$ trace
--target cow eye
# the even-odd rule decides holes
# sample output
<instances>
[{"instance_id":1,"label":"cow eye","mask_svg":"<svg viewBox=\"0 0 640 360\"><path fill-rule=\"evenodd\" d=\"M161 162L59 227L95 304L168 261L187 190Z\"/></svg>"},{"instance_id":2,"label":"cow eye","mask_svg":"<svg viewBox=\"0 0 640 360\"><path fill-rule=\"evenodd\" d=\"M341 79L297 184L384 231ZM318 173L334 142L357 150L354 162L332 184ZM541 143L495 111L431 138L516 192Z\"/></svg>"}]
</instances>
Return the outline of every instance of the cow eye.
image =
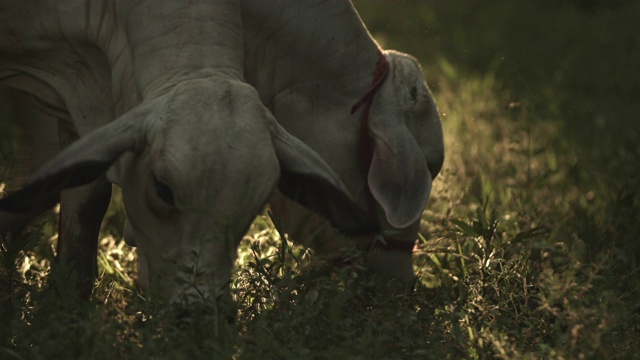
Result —
<instances>
[{"instance_id":1,"label":"cow eye","mask_svg":"<svg viewBox=\"0 0 640 360\"><path fill-rule=\"evenodd\" d=\"M410 90L410 95L413 102L414 100L414 103L417 99L417 88L416 86L412 86Z\"/></svg>"},{"instance_id":2,"label":"cow eye","mask_svg":"<svg viewBox=\"0 0 640 360\"><path fill-rule=\"evenodd\" d=\"M153 178L153 182L156 193L160 199L172 207L175 207L175 200L173 192L170 187L166 183L154 176Z\"/></svg>"}]
</instances>

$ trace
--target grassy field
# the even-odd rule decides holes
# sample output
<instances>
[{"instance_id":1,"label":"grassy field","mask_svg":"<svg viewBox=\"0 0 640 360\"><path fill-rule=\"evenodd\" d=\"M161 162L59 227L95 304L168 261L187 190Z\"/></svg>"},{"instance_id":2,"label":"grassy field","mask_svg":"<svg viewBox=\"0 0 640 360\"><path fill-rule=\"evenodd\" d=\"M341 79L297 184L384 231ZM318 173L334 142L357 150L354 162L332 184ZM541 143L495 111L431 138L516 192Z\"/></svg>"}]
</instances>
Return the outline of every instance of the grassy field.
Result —
<instances>
[{"instance_id":1,"label":"grassy field","mask_svg":"<svg viewBox=\"0 0 640 360\"><path fill-rule=\"evenodd\" d=\"M503 1L497 2L404 0L357 0L356 4L366 24L384 47L412 53L420 59L442 116L447 153L443 171L435 182L414 262L419 281L412 297L391 296L374 277L367 276L358 259L367 254L354 254L355 263L328 273L319 258L281 238L266 214L258 218L241 244L232 288L237 312L236 322L230 325L218 314L204 311L189 324L171 322L159 305L140 296L134 288L135 253L120 241L123 214L115 208L109 211L99 255L100 276L91 302L75 299L59 273L49 273L55 244L53 215L44 216L23 239L3 241L0 261L0 359L215 358L228 355L241 359L313 359L550 358L565 359L640 358L640 65L640 38L636 32L640 3L620 1ZM0 159L8 164L10 155Z\"/></svg>"}]
</instances>

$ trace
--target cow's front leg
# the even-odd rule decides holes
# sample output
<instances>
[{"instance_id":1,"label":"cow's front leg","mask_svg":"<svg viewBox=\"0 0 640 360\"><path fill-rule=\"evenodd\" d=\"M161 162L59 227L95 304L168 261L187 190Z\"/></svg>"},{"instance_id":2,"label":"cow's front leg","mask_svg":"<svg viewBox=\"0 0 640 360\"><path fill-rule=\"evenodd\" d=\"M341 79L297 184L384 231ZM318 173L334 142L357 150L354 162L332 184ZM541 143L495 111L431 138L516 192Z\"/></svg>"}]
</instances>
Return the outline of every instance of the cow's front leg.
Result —
<instances>
[{"instance_id":1,"label":"cow's front leg","mask_svg":"<svg viewBox=\"0 0 640 360\"><path fill-rule=\"evenodd\" d=\"M97 249L100 227L111 197L112 187L104 175L86 185L62 191L60 197L59 235L57 251L57 263L60 268L72 270L72 279L80 295L86 298L90 296L97 271ZM77 138L76 134L59 125L60 146L65 147Z\"/></svg>"}]
</instances>

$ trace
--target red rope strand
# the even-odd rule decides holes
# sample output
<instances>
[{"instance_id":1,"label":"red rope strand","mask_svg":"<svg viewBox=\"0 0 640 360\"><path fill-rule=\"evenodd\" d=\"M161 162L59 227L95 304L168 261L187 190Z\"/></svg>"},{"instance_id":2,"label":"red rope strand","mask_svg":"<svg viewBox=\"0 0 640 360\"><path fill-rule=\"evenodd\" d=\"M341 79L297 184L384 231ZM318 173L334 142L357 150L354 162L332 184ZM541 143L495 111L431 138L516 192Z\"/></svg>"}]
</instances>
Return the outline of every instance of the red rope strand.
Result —
<instances>
[{"instance_id":1,"label":"red rope strand","mask_svg":"<svg viewBox=\"0 0 640 360\"><path fill-rule=\"evenodd\" d=\"M379 50L378 55L378 60L373 75L373 81L367 92L356 101L351 110L352 115L364 106L360 120L359 156L359 164L365 179L365 184L369 211L372 216L376 216L376 203L366 181L370 168L373 156L373 142L369 130L369 120L370 110L375 96L378 91L388 76L390 69L390 65L383 54ZM385 247L391 250L401 251L411 253L416 243L399 240L384 238L385 244L381 243L376 239L371 245Z\"/></svg>"},{"instance_id":2,"label":"red rope strand","mask_svg":"<svg viewBox=\"0 0 640 360\"><path fill-rule=\"evenodd\" d=\"M357 101L352 107L351 114L353 114L360 108L364 106L361 116L360 121L359 161L361 169L366 178L370 167L373 155L373 143L368 129L369 121L369 115L373 100L377 92L387 77L390 70L390 66L384 55L378 51L378 60L373 75L373 81L368 91L361 97Z\"/></svg>"}]
</instances>

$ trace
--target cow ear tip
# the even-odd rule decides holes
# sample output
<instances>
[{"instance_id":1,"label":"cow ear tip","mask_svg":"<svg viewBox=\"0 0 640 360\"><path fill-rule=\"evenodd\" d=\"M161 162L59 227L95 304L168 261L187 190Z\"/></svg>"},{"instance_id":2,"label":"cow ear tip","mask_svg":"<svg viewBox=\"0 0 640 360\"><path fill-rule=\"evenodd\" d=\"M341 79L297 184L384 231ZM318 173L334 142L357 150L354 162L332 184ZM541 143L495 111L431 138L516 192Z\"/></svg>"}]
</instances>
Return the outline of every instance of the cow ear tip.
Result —
<instances>
[{"instance_id":1,"label":"cow ear tip","mask_svg":"<svg viewBox=\"0 0 640 360\"><path fill-rule=\"evenodd\" d=\"M410 226L414 223L419 220L422 214L421 210L420 212L411 216L407 216L411 214L395 214L395 216L391 216L388 214L385 215L388 223L394 228L398 229L402 229L406 228Z\"/></svg>"}]
</instances>

